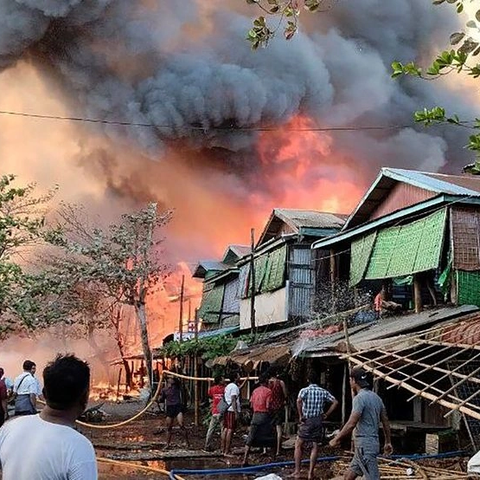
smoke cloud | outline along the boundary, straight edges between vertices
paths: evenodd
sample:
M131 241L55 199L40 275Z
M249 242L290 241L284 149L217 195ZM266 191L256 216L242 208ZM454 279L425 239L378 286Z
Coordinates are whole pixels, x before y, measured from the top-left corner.
M85 0L6 0L0 3L0 66L6 68L26 57L41 69L61 91L73 112L95 118L152 124L156 128L128 127L107 127L101 132L117 144L133 145L155 160L168 157L169 150L187 147L194 151L211 150L210 157L220 159L217 164L227 163L227 168L248 180L258 158L256 150L258 135L253 132L218 130L222 128L248 128L283 124L296 115L306 115L317 125L409 124L414 108L441 103L471 117L471 106L443 85L424 84L410 80L391 81L389 65L393 59L407 60L424 58L432 49L436 39L445 40L454 23L453 11L433 7L428 1L408 0L395 5L379 0L360 0L356 2L339 2L327 13L305 16L305 24L298 35L289 43L278 37L265 49L252 53L244 37L251 19L231 9L228 2L214 2L210 8L202 8L199 0L171 1ZM333 151L357 143L369 177L382 164L400 164L407 151L411 159L406 165L425 165L432 169L455 170L463 161L460 157L461 140L449 129L437 129L433 133L411 129L376 134L357 132L353 135L336 134Z
M447 44L449 33L455 30L456 15L450 6L432 7L430 0L405 0L398 2L379 0L336 1L329 12L314 14L303 13L299 33L287 43L279 33L267 48L252 52L244 36L259 11L239 0L1 0L0 5L0 109L146 124L152 127L83 124L0 116L0 169L49 186L59 182L62 199L86 204L92 214L98 213L106 223L133 206L150 201L177 211L165 241L171 263L197 261L203 257L220 257L227 243L248 243L251 226L259 233L273 207L306 208L349 213L382 165L457 172L466 162L463 137L453 128L411 126L413 110L439 104L468 118L474 118L471 89L454 90L449 83L389 78L392 60L427 62L433 53ZM155 335L161 338L173 330L172 322L177 322L177 303L164 305L179 292L174 280L154 310L164 309ZM317 132L292 131L316 126L400 125L405 127L377 131ZM274 132L256 132L257 127L280 127ZM188 274L187 265L182 263L176 275ZM192 299L199 287L191 285Z

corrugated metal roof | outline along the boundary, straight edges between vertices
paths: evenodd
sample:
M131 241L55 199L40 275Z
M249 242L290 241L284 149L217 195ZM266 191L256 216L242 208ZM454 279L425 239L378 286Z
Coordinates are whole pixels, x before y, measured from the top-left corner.
M430 325L462 316L479 310L478 307L465 305L458 307L446 307L438 309L425 311L418 314L412 314L384 319L355 332L349 329L350 334L349 338L352 349L361 349L367 343L382 339L390 338L425 327ZM312 357L316 357L316 353L329 349L344 352L346 351L345 337L343 332L339 332L330 338L321 338L314 342L310 342L301 350L300 355Z
M249 254L251 253L251 247L246 245L245 245L233 244L235 245L230 245L230 247L239 257L239 258Z
M233 244L228 246L223 256L222 262L229 264L233 264L239 259L251 253L251 248L246 245Z
M313 210L275 208L272 213L258 241L258 246L263 244L286 233L300 234L300 229L339 230L343 225L347 215L324 212ZM329 235L333 232L326 233L322 235L321 231L319 236ZM281 227L285 225L288 227L287 231Z
M371 214L388 194L397 182L403 182L421 189L433 192L439 194L443 194L463 196L480 197L480 178L472 176L461 176L402 169L385 167L380 170L377 177L365 194L355 209L344 224L343 231L366 222Z
M302 227L325 228L341 228L345 221L347 215L324 212L313 210L285 209L280 208L274 209L274 214L287 223L298 229Z
M203 260L198 263L195 268L192 276L196 278L204 278L207 272L215 271L220 272L218 271L223 271L228 269L231 267L221 262L213 260Z

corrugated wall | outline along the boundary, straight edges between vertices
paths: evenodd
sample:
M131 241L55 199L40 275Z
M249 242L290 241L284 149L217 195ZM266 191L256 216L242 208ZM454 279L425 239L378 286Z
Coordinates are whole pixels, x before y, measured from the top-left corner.
M239 325L240 304L239 289L239 278L237 277L225 284L225 289L223 301L221 320L222 326L232 326Z
M312 304L314 288L314 272L312 266L312 251L309 245L293 245L289 250L289 268L288 272L289 284L289 317L295 319L295 318L302 319L309 317L312 312Z

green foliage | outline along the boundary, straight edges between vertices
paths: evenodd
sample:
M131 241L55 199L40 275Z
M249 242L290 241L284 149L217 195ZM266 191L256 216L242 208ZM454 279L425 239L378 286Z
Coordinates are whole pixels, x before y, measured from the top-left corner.
M480 78L480 64L474 60L480 53L480 42L465 31L451 33L450 38L450 44L456 48L441 52L427 68L423 69L412 62L404 64L398 61L392 62L392 78L408 75L428 80L433 80L442 76L453 73L463 73L475 79ZM464 171L473 174L480 174L480 132L480 121L476 118L474 122L462 120L456 115L447 115L444 109L440 107L435 107L430 109L425 108L415 113L414 117L416 122L426 125L448 123L473 130L476 132L470 135L466 148L475 153L476 157L476 164L465 166ZM457 13L463 13L466 2L470 2L474 0L434 0L432 4L437 5L448 3L455 6ZM475 30L478 38L480 31L480 9L475 12L475 19L469 20L466 24L466 30Z
M214 336L205 338L193 339L182 342L175 341L167 343L165 346L157 350L157 354L169 358L182 358L196 354L201 356L205 361L212 360L218 357L228 355L234 349L238 342L242 340L250 344L254 338L251 334L238 337L233 337L230 335Z
M42 285L36 282L33 276L25 271L21 264L23 258L19 254L25 254L27 249L34 245L41 245L47 231L45 225L45 208L57 189L52 189L44 195L38 197L34 196L35 184L19 187L15 185L16 176L12 175L5 175L0 178L0 328L0 339L13 332L18 333L35 329L42 324L38 314L40 309L35 292L42 291Z
M158 238L158 229L168 223L172 215L170 211L158 213L156 204L151 204L145 208L134 213L122 215L120 222L105 229L90 225L84 221L84 211L79 207L65 204L60 212L60 221L57 229L51 232L47 238L53 244L59 247L65 252L65 256L57 258L50 272L52 277L65 282L70 292L77 295L79 287L95 285L98 296L112 299L119 303L135 306L145 303L146 295L168 271L167 265L161 263L158 248L164 238Z
M273 38L278 30L282 27L284 36L288 41L294 36L298 29L298 20L301 10L298 4L303 3L304 9L310 12L315 12L320 11L323 7L328 8L333 0L249 0L245 0L247 4L251 4L255 5L264 12L264 15L255 19L253 23L253 28L249 30L246 39L250 42L253 49L267 46L268 42ZM271 16L278 17L279 21L276 27L270 27L266 20L265 16Z

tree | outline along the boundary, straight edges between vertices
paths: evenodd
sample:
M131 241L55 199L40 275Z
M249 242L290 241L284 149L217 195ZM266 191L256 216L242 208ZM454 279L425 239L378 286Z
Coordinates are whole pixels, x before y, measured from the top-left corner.
M45 217L48 204L56 192L56 188L50 190L42 196L35 196L36 184L30 184L24 187L15 186L15 175L5 175L0 178L0 319L0 337L4 337L11 333L34 328L37 324L36 316L29 316L28 312L36 310L31 303L33 297L24 293L39 288L25 271L26 255L30 255L29 247L42 245L47 230L45 226Z
M160 228L166 225L172 217L172 211L158 212L156 204L152 203L138 212L123 215L119 224L113 224L106 228L91 226L82 215L83 211L77 207L65 204L59 212L59 224L55 234L50 237L50 241L61 249L64 254L56 258L48 276L54 285L63 284L63 296L75 303L82 289L96 292L101 302L94 307L101 306L114 327L119 328L120 322L117 316L122 305L133 306L141 334L142 347L150 385L152 385L152 356L148 334L148 321L146 307L147 296L152 292L161 277L167 274L169 268L161 261L159 247L163 240L159 235Z
M463 73L475 79L480 78L480 64L474 60L480 53L480 9L478 9L471 20L466 23L464 31L454 32L450 34L450 43L453 48L444 51L437 55L434 61L425 70L413 62L404 64L398 61L392 63L392 77L395 78L404 75L414 76L426 80L434 80L452 73ZM414 117L416 122L422 123L426 126L442 123L448 123L471 130L473 132L469 137L467 148L476 153L476 162L463 167L465 172L478 175L480 171L480 118L470 119L461 119L455 114L447 114L444 108L437 106L430 109L425 108L415 113ZM433 5L439 5L445 2L454 5L458 14L465 12L465 6L474 0L433 0ZM474 35L475 31L478 38L477 40Z
M331 6L334 0L246 0L246 4L253 4L263 11L266 16L277 16L280 20L277 25L273 27L268 23L265 16L260 16L254 20L252 29L248 30L247 39L251 44L253 49L266 45L275 35L282 25L284 35L287 40L291 39L297 31L298 27L298 19L300 15L302 3L304 9L310 12L316 12L328 10ZM286 23L282 22L285 18Z

